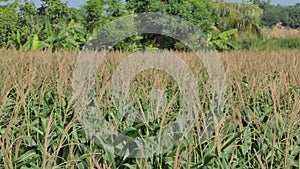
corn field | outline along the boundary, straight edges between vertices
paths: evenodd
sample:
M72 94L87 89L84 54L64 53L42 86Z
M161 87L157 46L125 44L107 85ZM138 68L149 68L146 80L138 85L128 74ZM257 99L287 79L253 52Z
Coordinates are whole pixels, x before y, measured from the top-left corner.
M186 52L172 52L186 62L195 76L198 83L198 93L201 104L199 112L199 118L187 136L174 147L169 152L148 158L132 158L120 157L104 149L98 139L87 134L78 119L77 113L74 108L74 99L72 95L72 76L78 52L70 51L32 51L0 50L0 157L0 168L126 168L270 168L300 168L300 160L300 54L300 50L264 51L236 51L219 53L226 72L227 86L224 110L215 127L215 132L206 140L199 140L209 106L210 97L209 80L206 69L194 54ZM150 124L130 126L123 122L111 99L111 77L117 65L130 54L125 52L110 52L106 57L105 62L99 68L95 86L97 100L102 106L107 121L114 123L117 130L131 137L150 137L156 134L156 128L164 118L173 118L178 106L178 87L172 77L159 70L146 70L136 76L130 86L131 98L139 103L139 109L147 109L147 99L151 88L160 88L165 91L168 101L165 111L167 115L156 120Z

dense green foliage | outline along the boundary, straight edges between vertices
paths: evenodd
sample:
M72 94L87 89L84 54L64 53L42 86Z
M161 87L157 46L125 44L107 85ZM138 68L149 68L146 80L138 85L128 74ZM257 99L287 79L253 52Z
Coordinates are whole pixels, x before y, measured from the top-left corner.
M249 0L249 2L253 2L251 3L258 5L261 9L265 9L270 6L270 4L271 0Z
M62 3L61 0L56 0L44 1L40 7L36 7L33 3L26 1L22 4L16 1L9 1L7 5L2 5L0 15L3 20L0 24L1 30L0 47L10 47L30 49L60 48L71 49L80 49L88 39L106 24L120 16L136 13L147 12L159 12L166 13L182 17L197 26L201 31L210 36L216 37L224 31L234 29L236 25L231 25L221 26L220 17L220 12L216 3L213 3L209 0L200 1L196 0L188 1L165 1L157 0L145 1L129 0L125 3L121 0L107 0L101 1L93 0L89 0L79 9L69 8L66 3ZM158 43L155 39L158 35L148 34L143 35L137 35L124 40L115 46L115 49L128 50L136 50L146 48L175 49L188 50L183 44L172 38L160 35L160 40ZM215 38L208 37L207 41L213 45L220 44L215 47L219 50L234 48L229 42L230 38L235 36L222 38L214 42ZM71 32L71 26L75 32Z
M262 38L260 29L262 25L272 26L279 22L284 26L295 28L299 28L300 24L300 4L293 6L276 6L270 5L270 0L250 0L251 3L239 3L213 2L209 0L191 0L175 1L153 0L142 1L136 0L127 0L124 4L124 0L89 0L78 9L68 7L68 4L60 1L62 0L43 0L41 6L37 6L33 3L26 0L22 3L17 0L5 0L6 4L0 6L0 47L8 48L27 49L42 49L51 48L54 50L58 48L71 49L81 49L85 43L99 31L103 26L121 16L137 13L148 12L160 12L178 16L183 18L195 25L206 35L205 41L213 46L219 51L238 48L234 45L231 40L237 40L241 42ZM161 49L190 50L184 44L173 38L161 35L149 34L140 34L128 38L119 43L114 46L114 49L136 51L142 49ZM231 31L236 29L239 31L225 38L226 33L221 32ZM178 27L186 28L186 25L178 25ZM220 33L223 38L218 38Z
M56 48L75 49L79 49L86 41L88 35L83 29L76 27L74 20L79 21L81 20L80 13L72 8L68 8L67 5L58 0L51 1L45 1L41 6L37 8L34 3L26 1L22 5L18 1L0 7L4 9L0 11L1 17L6 21L0 23L1 32L0 43L0 47L11 47L27 49L39 49L52 48L54 51Z
M18 15L16 12L16 7L18 6L18 2L16 1L17 2L13 3L3 6L0 6L0 20L1 18L0 25L0 47L4 47L9 46L9 45L13 40L13 36L16 32L18 22Z
M39 17L44 18L45 18L51 22L51 23L56 24L64 22L70 21L71 17L71 12L66 3L62 3L61 0L40 0L44 3L42 3L41 7L38 8L38 13Z
M274 26L276 23L281 22L283 26L286 26L291 28L298 29L300 28L300 3L299 3L294 6L270 6L267 8L266 8L262 17L263 22L268 26Z
M260 35L259 25L261 20L261 16L263 12L263 10L258 7L259 6L253 4L233 3L218 3L217 6L220 12L220 19L217 26L222 31L230 29L235 28L239 30L239 37L235 38L242 40L240 39L246 40L244 39L258 38L262 35Z
M300 38L298 37L285 37L287 38L271 39L260 40L258 39L253 39L246 41L241 42L243 43L237 42L233 42L237 47L238 48L243 49L262 50L274 50L293 49L300 49Z

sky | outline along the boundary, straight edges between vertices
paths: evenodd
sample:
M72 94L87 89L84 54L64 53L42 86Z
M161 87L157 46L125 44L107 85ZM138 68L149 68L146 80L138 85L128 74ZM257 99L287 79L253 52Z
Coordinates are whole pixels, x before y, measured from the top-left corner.
M300 3L300 1L298 0L271 0L271 3L276 5L277 4L284 5L282 6L289 5L295 5L296 3ZM62 0L62 2L68 2L68 6L71 7L73 7L78 8L79 6L80 5L85 3L87 1L85 0ZM248 1L246 0L226 0L224 1L233 2L239 2ZM41 2L40 0L30 0L36 3L38 5L36 6L40 6ZM1 6L1 1L0 4Z

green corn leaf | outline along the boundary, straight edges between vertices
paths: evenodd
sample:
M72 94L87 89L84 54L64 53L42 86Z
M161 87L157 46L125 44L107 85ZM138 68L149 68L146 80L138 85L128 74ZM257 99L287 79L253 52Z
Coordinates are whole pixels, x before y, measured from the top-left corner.
M228 147L230 145L237 140L238 136L239 138L240 136L243 132L244 131L240 132L239 132L236 134L228 141L222 146L221 151L222 151Z
M213 153L209 153L211 154L207 154L204 158L204 161L203 166L206 166L213 158L217 157L217 155Z
M137 168L137 164L129 164L127 163L122 165L125 166L129 168L130 169L136 169Z
M193 168L197 169L195 168L201 168L206 166L213 158L217 157L217 155L213 153L210 153L206 155L205 154L204 161L196 164L191 167L191 168L195 169Z
M18 158L15 162L14 160L14 163L18 163L26 161L32 158L40 156L33 150L30 150L20 156Z
M137 130L137 129L133 127L128 127L122 134L126 135L130 133L138 131Z

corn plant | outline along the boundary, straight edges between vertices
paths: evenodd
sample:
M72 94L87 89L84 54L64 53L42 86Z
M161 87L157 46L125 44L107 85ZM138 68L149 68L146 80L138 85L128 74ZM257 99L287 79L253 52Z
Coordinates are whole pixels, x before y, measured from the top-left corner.
M133 168L293 168L300 168L300 130L300 101L300 83L298 74L300 65L299 58L299 50L265 51L245 51L223 52L220 55L225 66L227 79L226 103L215 127L215 131L205 140L200 139L205 125L206 116L210 109L210 87L209 78L203 64L193 54L186 52L173 52L190 66L198 82L198 90L200 102L199 112L200 116L189 133L167 152L147 158L130 158L118 156L104 148L102 139L86 133L85 128L77 118L77 113L74 108L71 85L72 71L76 58L75 52L44 50L46 51L32 51L0 50L0 72L4 72L0 78L0 168L120 168L124 169ZM178 91L178 86L170 76L160 70L151 70L143 71L134 78L130 87L130 95L135 108L144 111L149 108L149 92L154 88L158 87L165 91L167 106L164 110L165 116L158 117L153 122L129 125L114 105L111 96L111 76L118 65L130 53L118 52L111 52L100 67L95 84L96 101L100 106L106 121L111 122L119 132L132 138L155 136L163 122L176 119L176 112L180 109ZM124 151L129 151L125 146Z

